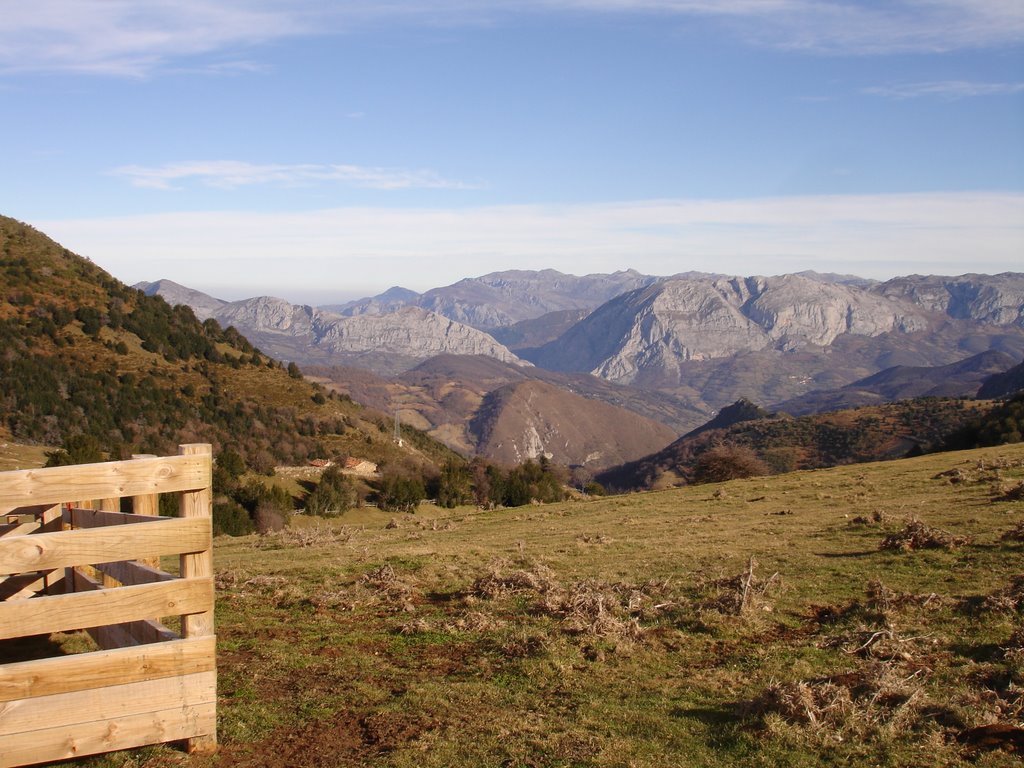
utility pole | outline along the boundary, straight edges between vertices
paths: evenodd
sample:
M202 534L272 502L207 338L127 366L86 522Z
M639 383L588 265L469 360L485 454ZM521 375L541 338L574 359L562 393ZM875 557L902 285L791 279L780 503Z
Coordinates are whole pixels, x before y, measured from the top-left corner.
M401 436L400 421L400 410L395 410L394 429L394 433L393 440L399 447L403 447L403 441Z

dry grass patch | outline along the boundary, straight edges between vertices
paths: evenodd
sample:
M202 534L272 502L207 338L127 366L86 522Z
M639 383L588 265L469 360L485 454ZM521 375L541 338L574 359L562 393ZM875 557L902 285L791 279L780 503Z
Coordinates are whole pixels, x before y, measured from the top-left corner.
M554 571L542 564L528 563L522 567L518 567L506 560L497 560L492 563L488 573L475 579L471 588L471 594L478 597L492 600L512 593L525 592L536 592L542 594L559 586Z

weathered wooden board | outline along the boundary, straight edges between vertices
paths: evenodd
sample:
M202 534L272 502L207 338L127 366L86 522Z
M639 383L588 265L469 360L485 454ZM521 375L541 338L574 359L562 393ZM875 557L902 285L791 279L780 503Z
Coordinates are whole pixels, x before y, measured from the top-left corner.
M207 445L207 453L142 459L122 462L113 462L13 471L0 473L0 513L26 506L56 504L70 500L105 499L192 490L210 487L212 469Z
M96 720L119 720L124 717L175 707L185 707L216 701L216 674L212 672L202 672L176 677L154 679L58 694L14 700L0 704L0 740L21 732L37 730L41 727L66 727Z
M124 684L215 670L215 637L178 640L150 645L71 655L0 665L0 702L38 696L45 696L103 687L113 683Z
M0 539L0 575L59 568L181 553L200 552L210 549L212 538L210 519L181 519L173 518L141 525L115 526L99 529L63 531L12 537Z
M212 506L212 495L210 486L198 490L180 494L179 515L182 519L202 520L211 526ZM183 577L200 578L213 578L213 570L212 547L208 547L203 551L194 550L193 553L182 554L180 558L180 572ZM184 616L182 620L183 635L187 637L210 635L214 633L214 621L213 604L211 601L210 610L201 614ZM180 450L186 455L209 455L211 450L210 445L198 444L181 446Z
M146 713L120 717L113 721L96 720L68 726L45 728L4 737L3 749L0 753L0 768L10 768L43 762L73 759L90 755L185 739L197 741L194 737L200 734L208 740L216 730L216 702L194 704L187 708L168 708Z
M99 590L74 594L48 596L0 604L0 639L42 634L123 623L145 618L154 619L170 616L212 612L214 599L212 578L193 578L158 583Z

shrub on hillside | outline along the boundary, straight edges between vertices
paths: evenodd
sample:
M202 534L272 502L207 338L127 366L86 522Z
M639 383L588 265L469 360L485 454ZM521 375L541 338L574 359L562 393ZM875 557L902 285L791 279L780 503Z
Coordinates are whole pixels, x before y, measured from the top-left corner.
M402 511L411 513L415 511L418 505L425 497L425 490L421 480L392 474L385 476L381 482L377 496L378 508L387 511Z
M700 455L694 469L694 483L714 483L769 474L769 468L750 447L743 446L720 445L709 448Z
M213 505L213 535L243 536L251 533L255 530L255 526L247 511L239 504L232 500L218 502Z
M325 517L337 516L356 505L357 501L356 489L350 478L346 477L337 467L332 466L325 469L317 486L305 499L305 510L309 514Z

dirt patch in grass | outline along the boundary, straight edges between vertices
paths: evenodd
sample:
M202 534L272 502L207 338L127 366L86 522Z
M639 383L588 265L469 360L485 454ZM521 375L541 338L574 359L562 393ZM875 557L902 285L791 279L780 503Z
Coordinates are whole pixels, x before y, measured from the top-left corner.
M1024 542L1024 520L1017 523L1014 527L1004 532L1001 537L1001 541L1016 542Z
M266 739L254 743L225 745L218 755L217 766L237 768L293 768L300 765L309 768L333 768L337 766L363 765L382 749L369 738L364 725L354 713L342 711L327 720L318 720L296 728L281 728Z

